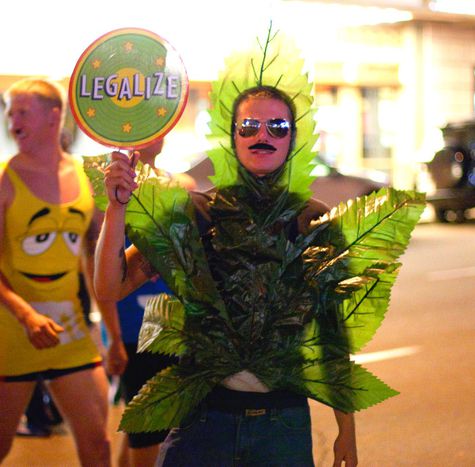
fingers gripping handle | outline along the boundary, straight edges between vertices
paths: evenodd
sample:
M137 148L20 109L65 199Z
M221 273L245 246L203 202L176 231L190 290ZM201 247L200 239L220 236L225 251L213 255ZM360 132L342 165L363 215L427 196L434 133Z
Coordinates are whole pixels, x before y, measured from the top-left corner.
M134 168L138 160L139 154L137 151L133 151L132 155L130 157L130 162L129 164L131 168ZM115 193L115 198L117 202L123 205L126 205L130 201L131 193L130 193L128 198L125 202L120 199L118 195L118 191L119 187L120 186L116 185L114 195Z

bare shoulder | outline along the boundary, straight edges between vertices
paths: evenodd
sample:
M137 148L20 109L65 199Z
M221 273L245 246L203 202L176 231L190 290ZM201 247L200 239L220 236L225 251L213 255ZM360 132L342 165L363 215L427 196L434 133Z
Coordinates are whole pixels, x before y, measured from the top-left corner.
M317 219L329 211L330 207L322 201L312 198L310 198L307 203L306 207L298 217L298 224L300 232L306 232L309 226L312 221Z
M212 199L213 190L205 193L201 192L191 191L190 194L193 203L197 211L199 211L201 215L210 221L209 210L209 203Z
M12 202L14 193L14 188L6 169L9 162L8 161L0 162L0 203L3 208L7 206Z
M6 171L7 162L0 162L0 250L4 249L3 248L3 243L5 224L5 217L6 211L13 201L14 195L14 188L12 183Z
M61 158L61 162L65 167L69 167L72 169L77 170L78 168L83 171L84 165L84 159L81 155L71 154L66 152L62 152Z
M73 153L63 152L62 154L65 160L69 161L69 162L77 164L84 167L85 159L87 159L87 156L83 156L78 154Z
M184 188L189 191L197 190L197 186L196 182L193 177L186 173L176 173L172 175L172 180L180 186Z
M314 219L319 217L324 214L330 210L330 208L327 204L322 201L312 198L310 198L304 211L304 212L308 216L312 216Z

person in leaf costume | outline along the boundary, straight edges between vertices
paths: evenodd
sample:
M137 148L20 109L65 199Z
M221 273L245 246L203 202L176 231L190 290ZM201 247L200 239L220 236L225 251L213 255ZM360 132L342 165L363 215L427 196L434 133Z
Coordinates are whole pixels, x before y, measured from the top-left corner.
M311 87L301 70L302 65L288 39L280 40L270 27L264 44L248 54L235 56L211 90L211 139L218 142L209 155L215 167L214 183L216 188L212 193L188 195L183 189L162 185L134 170L134 159L115 152L104 174L94 166L88 169L103 207L108 202L97 253L96 288L99 296L120 298L158 271L175 295L155 297L148 302L140 335L140 350L179 356L179 363L163 371L147 382L125 411L120 427L127 431L146 431L173 427L160 452L158 465L313 465L308 397L333 407L340 431L334 445L336 465L356 465L357 459L353 413L393 396L396 392L348 358L370 340L383 319L401 256L425 204L422 194L386 188L377 193L341 205L329 212L324 204L310 198L311 171L315 139ZM124 228L134 245L124 252L121 240Z

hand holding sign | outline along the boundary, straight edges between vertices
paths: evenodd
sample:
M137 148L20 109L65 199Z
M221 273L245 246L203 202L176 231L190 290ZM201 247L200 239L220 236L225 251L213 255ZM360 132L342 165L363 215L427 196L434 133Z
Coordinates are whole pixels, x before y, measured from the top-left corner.
M73 115L80 128L89 136L101 144L124 149L139 149L160 138L170 131L179 119L184 109L188 95L188 80L185 68L177 52L161 37L149 31L135 28L126 28L109 32L98 39L87 48L78 61L71 77L69 89L69 100Z
M69 100L73 115L78 125L89 137L102 144L122 149L139 149L145 147L162 138L170 131L180 118L186 104L188 93L188 80L185 68L177 52L161 37L149 31L135 28L124 28L107 33L92 43L79 58L72 75L69 88ZM136 185L134 181L134 171L136 160L130 161L125 154L113 153L113 161L109 166L106 173L106 184L115 183L113 188L109 187L119 204L126 204L131 192ZM120 156L123 156L126 169L116 172L122 174L122 178L117 178L117 174L113 176L115 165L120 164Z

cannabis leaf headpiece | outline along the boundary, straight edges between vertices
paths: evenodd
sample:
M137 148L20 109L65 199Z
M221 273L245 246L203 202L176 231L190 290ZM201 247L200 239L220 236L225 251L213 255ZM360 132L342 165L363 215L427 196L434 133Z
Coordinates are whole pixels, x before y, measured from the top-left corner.
M263 86L273 87L285 94L293 101L296 110L295 121L297 132L294 146L278 183L305 200L312 196L309 186L313 179L311 172L314 166L312 161L316 154L311 151L318 137L314 133L315 128L313 98L311 94L312 86L303 70L304 60L299 57L299 51L290 38L272 30L271 22L264 42L257 39L256 48L244 53L236 52L225 60L226 68L220 73L218 81L212 82L210 120L211 133L208 138L216 148L207 152L214 166L215 174L211 179L218 189L236 185L239 181L238 162L231 146L231 134L233 105L238 96L247 89Z

